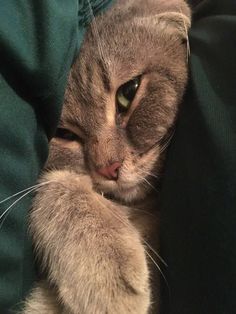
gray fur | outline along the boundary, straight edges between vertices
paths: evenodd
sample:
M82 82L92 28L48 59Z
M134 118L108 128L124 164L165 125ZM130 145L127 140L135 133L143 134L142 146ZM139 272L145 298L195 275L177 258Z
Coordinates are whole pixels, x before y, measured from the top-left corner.
M41 187L36 196L30 218L30 226L37 254L40 259L42 267L47 270L48 276L47 281L34 288L25 305L24 314L97 314L113 314L130 313L135 314L158 313L160 304L159 291L159 273L148 260L149 256L156 260L155 254L144 244L148 241L157 252L159 247L159 212L157 208L157 193L152 189L162 171L165 150L175 122L187 81L187 30L190 25L190 11L184 0L118 0L111 9L94 19L86 35L78 57L71 71L62 114L60 125L78 135L81 140L69 141L57 138L52 140L48 162L41 180L50 183ZM141 74L141 83L131 107L126 115L117 115L115 96L117 90L122 84ZM97 170L116 162L121 163L118 180L108 180L100 175ZM45 297L44 305L48 308L42 310L42 301Z

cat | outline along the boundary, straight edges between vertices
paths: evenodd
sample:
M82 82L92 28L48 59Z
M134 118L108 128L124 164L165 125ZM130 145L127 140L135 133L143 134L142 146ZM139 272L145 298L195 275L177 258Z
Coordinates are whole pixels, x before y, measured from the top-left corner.
M51 141L48 161L41 178L42 183L35 197L30 215L30 228L41 269L47 274L45 279L38 283L27 299L22 313L27 314L106 314L132 313L136 314L159 313L160 303L160 273L156 262L163 263L157 253L159 249L159 223L158 194L155 187L161 176L166 148L172 135L178 111L186 86L188 75L188 49L187 32L190 26L191 14L189 6L182 0L117 0L107 11L94 18L86 34L79 54L73 66L69 77L62 114L56 135Z

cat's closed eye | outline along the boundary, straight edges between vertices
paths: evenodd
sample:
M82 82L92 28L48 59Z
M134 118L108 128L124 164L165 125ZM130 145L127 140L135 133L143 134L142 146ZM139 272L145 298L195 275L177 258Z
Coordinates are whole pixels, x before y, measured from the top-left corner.
M83 141L81 137L80 137L76 134L70 130L69 130L65 128L60 128L59 126L56 131L55 138L61 139L69 142L76 141L82 143Z

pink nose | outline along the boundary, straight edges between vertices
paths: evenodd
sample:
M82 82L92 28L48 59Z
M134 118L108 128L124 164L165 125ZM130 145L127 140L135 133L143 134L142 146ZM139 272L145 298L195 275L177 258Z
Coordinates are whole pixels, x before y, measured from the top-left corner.
M114 162L114 163L108 166L101 168L97 169L97 173L98 173L102 176L110 180L117 180L118 178L118 171L121 166L121 163L119 162Z

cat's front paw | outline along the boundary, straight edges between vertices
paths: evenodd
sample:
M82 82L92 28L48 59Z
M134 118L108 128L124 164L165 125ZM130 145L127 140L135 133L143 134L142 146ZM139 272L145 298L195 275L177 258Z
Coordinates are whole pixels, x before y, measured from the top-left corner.
M66 309L66 313L80 314L127 314L147 314L150 304L149 275L144 247L139 233L131 223L128 218L127 208L110 201L94 191L90 177L85 175L78 175L70 171L65 170L59 171L55 170L44 174L43 179L43 185L39 190L35 198L32 211L30 216L31 228L35 245L39 251L43 264L48 270L50 280L57 289L61 302Z
M91 191L92 187L92 181L90 177L90 176L83 174L78 174L75 172L71 170L50 170L52 171L44 172L44 173L41 179L41 183L43 183L42 189L39 191L43 190L43 185L47 186L47 189L51 189L53 190L55 189L55 185L57 185L58 189L64 189L70 191L76 191L81 190L81 192L85 191L83 192Z

